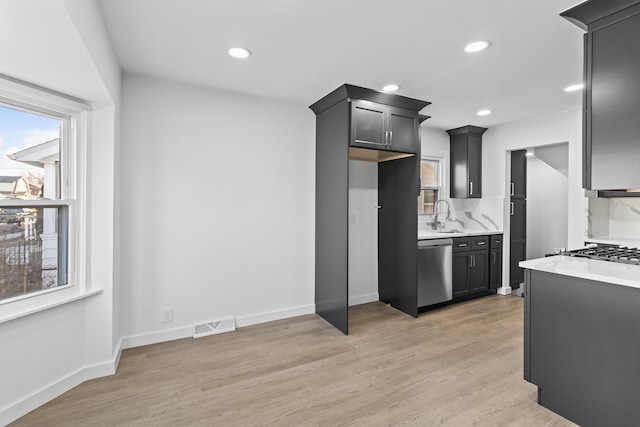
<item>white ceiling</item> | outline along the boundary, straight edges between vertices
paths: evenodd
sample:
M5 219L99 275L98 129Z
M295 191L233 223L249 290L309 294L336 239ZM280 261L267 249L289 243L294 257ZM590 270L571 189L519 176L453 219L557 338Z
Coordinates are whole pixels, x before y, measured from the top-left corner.
M308 106L345 82L378 90L385 84L394 82L402 85L399 94L432 102L422 113L433 116L425 125L446 130L469 124L487 127L569 108L581 104L581 93L564 93L564 87L582 80L582 31L558 15L581 0L279 0L101 0L101 7L118 57L124 70L221 89L290 101ZM462 49L469 41L492 40L492 47L483 53L467 54ZM253 57L243 61L229 57L226 50L233 46L245 46L253 52ZM478 117L475 112L486 107L494 111L489 117Z

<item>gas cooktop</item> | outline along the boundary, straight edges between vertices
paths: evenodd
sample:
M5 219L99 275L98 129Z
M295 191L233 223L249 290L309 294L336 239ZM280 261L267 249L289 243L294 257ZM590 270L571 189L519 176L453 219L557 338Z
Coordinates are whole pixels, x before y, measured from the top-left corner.
M558 255L587 258L597 260L601 260L629 264L640 265L640 249L636 248L621 247L612 245L598 245L600 246L561 252Z

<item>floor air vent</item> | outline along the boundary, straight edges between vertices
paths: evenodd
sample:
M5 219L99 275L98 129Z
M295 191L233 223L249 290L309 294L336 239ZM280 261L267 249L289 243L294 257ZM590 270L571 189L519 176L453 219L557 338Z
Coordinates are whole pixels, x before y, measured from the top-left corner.
M233 331L236 329L235 322L235 318L231 317L226 319L194 324L194 330L193 337L196 338L216 334Z

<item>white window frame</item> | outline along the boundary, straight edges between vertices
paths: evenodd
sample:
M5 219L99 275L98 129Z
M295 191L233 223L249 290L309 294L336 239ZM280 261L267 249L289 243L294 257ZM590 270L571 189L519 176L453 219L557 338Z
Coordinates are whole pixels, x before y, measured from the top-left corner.
M434 205L438 199L443 199L444 185L444 178L445 160L443 157L422 155L420 161L421 162L424 160L430 161L434 161L438 162L437 181L440 184L437 186L423 186L421 181L420 184L420 191L425 190L437 190L437 197L434 201ZM429 218L433 217L433 214L429 214L419 213L418 215Z
M0 207L9 206L36 207L66 207L68 213L67 284L45 290L0 300L0 323L101 292L101 289L90 289L87 283L87 275L86 191L86 159L87 151L88 117L91 110L89 105L79 100L0 75L0 104L7 107L40 114L61 120L60 143L60 199L54 200L43 199L37 200L10 200L0 201Z

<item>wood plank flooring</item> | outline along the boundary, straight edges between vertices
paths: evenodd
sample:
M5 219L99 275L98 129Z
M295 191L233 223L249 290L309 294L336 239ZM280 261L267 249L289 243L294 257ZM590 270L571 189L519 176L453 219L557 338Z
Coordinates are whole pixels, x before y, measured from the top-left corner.
M340 426L570 426L574 424L536 404L536 388L522 379L523 352L522 335L523 299L511 296L492 296L424 313L416 320L379 302L350 308L350 336L344 336L314 314L240 329L234 332L196 339L185 339L123 351L117 374L109 377L88 381L11 424L17 426Z

